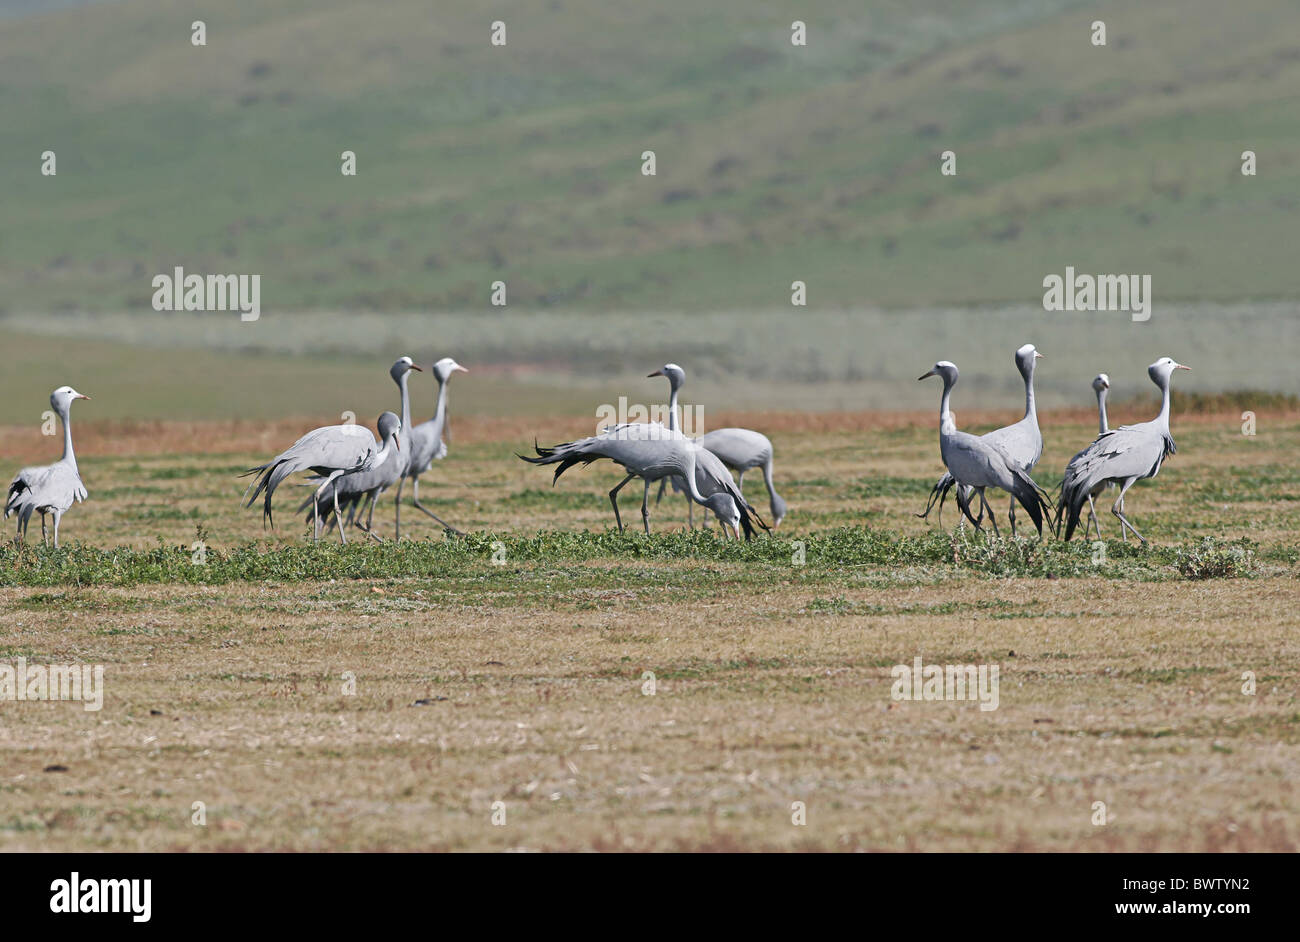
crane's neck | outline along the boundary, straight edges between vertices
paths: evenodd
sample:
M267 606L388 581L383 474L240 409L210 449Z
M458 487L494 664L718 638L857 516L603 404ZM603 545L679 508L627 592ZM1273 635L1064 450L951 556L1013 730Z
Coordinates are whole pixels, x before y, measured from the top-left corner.
M688 441L686 445L686 467L683 476L692 500L701 505L706 505L707 499L698 489L695 472L696 464L696 457L695 448L700 447Z
M1171 390L1170 376L1164 376L1159 384L1162 394L1162 402L1160 411L1155 420L1162 425L1164 429L1168 430L1169 425Z
M385 464L394 450L394 440L397 435L390 435L383 440L382 446L373 458L369 466L371 468L378 468Z
M679 431L678 412L678 388L676 384L672 382L671 386L669 408L669 429L672 431Z
M941 430L946 425L950 425L954 424L951 416L950 407L950 399L953 386L953 382L946 376L943 377L944 386L941 399L940 412Z
M447 380L440 378L435 410L434 421L438 428L440 438L445 422L446 411L447 405Z
M1097 391L1097 396L1099 419L1099 434L1104 434L1108 432L1108 420L1106 404L1107 392L1107 388L1102 388Z
M62 424L64 441L63 448L62 461L70 464L75 468L76 462L70 426L70 410L64 409L58 413Z
M410 399L408 385L409 371L403 373L398 380L401 406L401 429L399 433L406 437L409 433L411 425Z
M1026 407L1025 412L1025 418L1034 418L1036 421L1036 404L1034 386L1034 360L1031 359L1026 367L1024 371Z

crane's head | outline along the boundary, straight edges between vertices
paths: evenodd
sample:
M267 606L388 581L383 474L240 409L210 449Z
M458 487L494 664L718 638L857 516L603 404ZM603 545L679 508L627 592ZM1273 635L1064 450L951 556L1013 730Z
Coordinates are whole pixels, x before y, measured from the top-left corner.
M53 391L50 397L51 405L55 411L65 413L73 400L80 399L90 400L89 396L83 395L70 386L64 385Z
M937 362L932 369L918 378L918 380L923 380L928 377L937 375L942 377L947 385L955 384L958 376L958 370L956 365L950 361L942 360Z
M459 364L452 357L444 357L432 365L431 370L439 383L445 383L454 372L468 372L468 370Z
M1159 359L1148 367L1148 374L1154 384L1163 389L1168 382L1174 370L1190 370L1191 368L1178 363L1168 356Z
M705 506L714 513L720 523L730 525L736 534L741 533L741 514L733 498L723 490L706 497Z
M648 374L648 377L663 376L668 378L671 388L675 390L681 388L685 380L685 373L684 369L674 363L667 363L660 369Z
M390 370L390 375L395 382L400 382L402 378L411 370L422 371L421 367L417 366L409 356L401 356L393 365Z
M1099 393L1110 388L1110 382L1107 373L1099 373L1092 382L1092 387L1095 392Z
M380 438L385 444L391 440L400 451L400 444L397 435L401 428L400 418L394 413L390 411L385 411L378 416L377 425Z
M1039 353L1033 344L1025 344L1016 351L1014 359L1016 366L1022 375L1028 375L1033 369L1036 359L1043 358L1043 354Z

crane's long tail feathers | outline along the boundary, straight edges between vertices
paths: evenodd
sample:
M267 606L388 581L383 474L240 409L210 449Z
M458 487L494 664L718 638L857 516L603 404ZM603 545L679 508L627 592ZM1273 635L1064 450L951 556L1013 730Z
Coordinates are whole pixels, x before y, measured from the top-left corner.
M1093 490L1081 476L1072 479L1067 470L1066 478L1062 482L1056 509L1056 531L1059 536L1063 522L1065 527L1064 541L1069 541L1078 525L1083 508Z
M761 516L745 499L737 487L731 484L726 485L728 492L736 503L740 514L741 525L746 541L752 540L757 533L754 524L756 523L764 532L770 532L770 527Z
M930 493L925 511L914 515L922 519L928 519L928 515L937 505L940 516L942 507L947 495L956 482L950 473L946 473L935 484Z
M272 508L272 495L281 482L297 469L286 460L278 460L252 469L240 476L260 472L259 476L249 487L244 496L249 498L246 507L251 507L264 491L264 521L274 528Z
M1046 498L1045 493L1028 474L1022 471L1016 471L1013 480L1013 495L1029 514L1041 539L1044 515L1048 516L1050 528L1050 517L1052 509Z
M598 454L576 453L570 450L575 443L565 443L550 447L537 445L536 440L534 447L538 457L531 457L517 454L518 457L527 462L540 465L558 464L553 477L553 485L558 479L562 473L575 465L581 464L586 466L605 457Z
M7 519L20 504L23 503L23 495L30 491L30 486L24 481L20 477L12 482L8 491L4 511L4 518Z

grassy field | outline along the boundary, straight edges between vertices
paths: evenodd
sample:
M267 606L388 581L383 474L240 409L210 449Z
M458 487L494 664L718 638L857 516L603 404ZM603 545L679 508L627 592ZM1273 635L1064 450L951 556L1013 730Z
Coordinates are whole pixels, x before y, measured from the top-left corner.
M589 431L571 420L467 417L421 495L440 515L472 533L451 540L407 508L402 545L310 546L285 494L277 532L262 532L258 513L239 509L237 473L311 423L81 423L78 441L91 500L65 517L63 550L0 548L0 659L105 664L105 707L97 714L72 703L0 703L0 849L744 849L1297 850L1300 707L1296 702L1300 497L1300 414L1261 414L1256 437L1243 437L1237 414L1174 419L1180 451L1155 480L1130 492L1129 511L1153 546L1124 546L1106 513L1104 562L1087 543L982 540L914 519L939 468L932 416L872 413L719 415L768 430L778 446L778 485L792 509L781 530L748 546L685 531L680 501L657 509L652 537L613 534L605 492L618 478L609 467L570 472L556 485L510 452ZM1000 665L1000 704L892 701L890 666L925 662ZM1048 415L1042 482L1093 434L1083 411ZM27 427L0 429L0 460L16 466L55 449ZM969 413L962 424L979 428L1005 416ZM807 826L792 825L792 802L806 803ZM391 534L391 495L381 507L381 533ZM1108 824L1094 826L1094 801L1106 802ZM204 802L207 826L191 824L194 802ZM1244 671L1255 672L1257 693L1242 695ZM195 566L191 546L201 536L208 555ZM493 825L493 802L504 802L505 825ZM746 488L761 509L761 481Z
M1036 301L1044 274L1063 271L1151 273L1159 301L1296 298L1291 252L1300 179L1298 7L1280 0L1149 0L1145 3L1029 0L810 0L793 12L786 3L607 0L503 1L493 7L387 0L383 17L347 0L230 0L208 16L208 46L189 44L193 10L169 0L126 0L6 20L0 39L0 119L12 144L0 153L5 210L0 227L0 308L7 312L148 311L152 276L182 264L189 272L262 274L264 310L486 311L492 281L507 281L512 307L689 312L782 307L796 278L808 283L810 309ZM488 45L492 19L508 23L507 46ZM808 46L790 45L794 15L808 23ZM1242 151L1257 152L1258 176L1239 174ZM939 175L942 151L956 152L957 176ZM57 176L39 174L42 151L57 153ZM657 152L657 176L640 174L642 151ZM1107 46L1091 45L1091 22L1107 22ZM339 173L343 150L357 153L357 176Z

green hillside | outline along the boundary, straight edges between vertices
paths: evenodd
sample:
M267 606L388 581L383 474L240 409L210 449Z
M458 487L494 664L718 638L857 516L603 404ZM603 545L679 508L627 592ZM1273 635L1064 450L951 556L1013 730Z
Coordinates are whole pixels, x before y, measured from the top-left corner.
M472 311L487 308L490 282L507 281L511 308L680 311L776 309L788 303L791 280L807 281L811 309L1036 301L1047 272L1149 272L1160 300L1290 299L1300 295L1294 248L1300 201L1300 4L1271 0L1151 0L1103 4L1052 0L892 0L780 3L757 0L522 0L484 5L398 0L229 0L218 5L130 0L7 18L0 33L0 187L0 314L148 309L153 274L172 271L261 273L263 310ZM790 45L790 21L808 22L808 47ZM190 45L191 20L207 20L208 46ZM491 20L507 22L507 46L488 44ZM957 152L957 177L939 175L939 153ZM1241 176L1239 155L1257 151L1259 176ZM341 151L357 152L358 176L340 175ZM1088 42L1093 19L1107 22L1108 46ZM38 173L43 150L57 152L58 176ZM658 176L640 174L642 151L656 151Z

